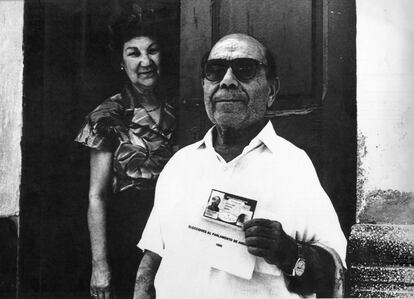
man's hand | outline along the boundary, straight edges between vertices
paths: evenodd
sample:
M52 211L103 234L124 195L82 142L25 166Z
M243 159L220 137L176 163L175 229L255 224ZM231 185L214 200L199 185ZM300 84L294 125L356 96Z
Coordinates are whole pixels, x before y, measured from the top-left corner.
M256 256L263 257L267 263L276 265L286 274L291 274L297 260L298 250L296 241L285 233L281 224L277 221L273 221L265 219L253 219L244 223L244 228L246 240L246 244L250 253ZM288 287L290 291L305 295L316 293L318 297L332 297L332 293L334 282L335 265L331 255L321 247L315 246L310 243L302 243L302 253L306 260L306 269L304 273L301 277L291 277Z
M256 256L263 257L266 262L277 266L286 273L290 274L297 260L297 246L296 241L285 233L281 224L277 221L257 218L247 221L244 225L243 229L245 232L246 243L249 253Z
M105 299L110 299L111 297L110 291L111 273L109 265L105 261L100 263L93 263L92 267L92 271L90 285L90 294L92 298Z

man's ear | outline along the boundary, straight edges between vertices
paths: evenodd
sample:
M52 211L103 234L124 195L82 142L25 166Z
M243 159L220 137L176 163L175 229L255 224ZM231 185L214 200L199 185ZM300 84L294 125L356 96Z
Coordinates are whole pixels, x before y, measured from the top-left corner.
M272 106L276 99L277 94L278 94L280 89L280 85L279 78L277 77L273 78L275 79L269 80L269 95L268 93L269 99L267 104L267 108L269 108Z

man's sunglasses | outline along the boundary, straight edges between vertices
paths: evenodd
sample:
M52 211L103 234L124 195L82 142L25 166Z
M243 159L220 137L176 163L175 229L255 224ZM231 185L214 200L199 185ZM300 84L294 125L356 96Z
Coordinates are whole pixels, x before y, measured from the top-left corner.
M231 68L233 73L239 81L246 82L250 80L256 76L259 65L266 67L266 64L251 58L237 58L232 60L219 59L215 59L207 60L203 70L203 74L206 79L210 81L217 82L222 80L226 73L229 67Z

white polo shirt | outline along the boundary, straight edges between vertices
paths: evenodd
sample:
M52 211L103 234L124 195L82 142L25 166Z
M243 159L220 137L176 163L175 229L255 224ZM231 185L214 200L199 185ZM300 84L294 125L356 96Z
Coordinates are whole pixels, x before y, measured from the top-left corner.
M328 197L321 186L312 163L305 152L276 134L270 121L269 122L250 143L239 156L227 163L213 148L212 137L213 128L208 131L203 140L188 146L177 152L167 164L161 174L157 183L154 207L138 246L143 250L150 250L160 255L162 260L155 279L157 299L184 298L194 299L211 298L243 299L262 298L299 298L297 294L288 292L284 275L276 266L268 264L261 258L255 258L254 272L250 280L211 267L212 257L211 253L205 245L205 234L188 227L194 224L203 230L202 213L212 189L218 190L256 200L257 202L254 218L264 218L279 221L286 233L300 241L313 241L336 251L345 266L346 240L341 230L337 215Z

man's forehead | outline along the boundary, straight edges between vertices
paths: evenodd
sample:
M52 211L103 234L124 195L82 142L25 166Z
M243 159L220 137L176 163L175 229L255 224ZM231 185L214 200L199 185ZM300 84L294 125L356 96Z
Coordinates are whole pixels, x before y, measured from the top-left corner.
M232 35L223 38L217 42L210 52L209 59L223 59L246 58L252 58L260 61L266 63L265 52L265 48L258 41L251 37L246 35Z

